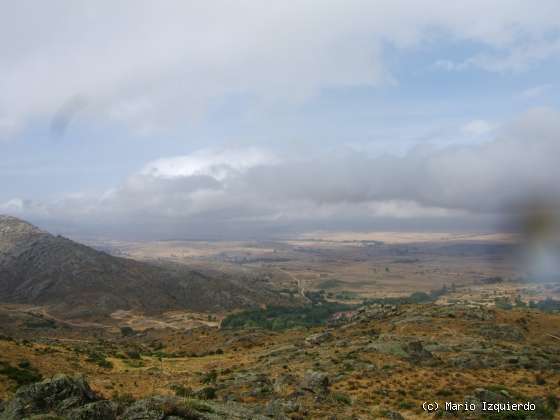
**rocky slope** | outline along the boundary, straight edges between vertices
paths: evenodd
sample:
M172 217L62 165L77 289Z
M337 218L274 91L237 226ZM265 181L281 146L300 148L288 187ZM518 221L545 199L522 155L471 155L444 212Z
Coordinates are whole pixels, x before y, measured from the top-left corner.
M186 419L195 420L250 419L264 419L269 418L252 412L249 407L234 403L223 403L167 396L155 396L132 402L121 402L102 399L91 389L87 381L82 377L71 377L64 375L57 375L52 378L20 388L12 399L0 406L0 420L18 420L26 418L83 420L137 420L141 419L156 420Z
M235 279L213 274L204 273L181 267L171 269L113 256L93 249L60 236L54 236L16 218L0 215L0 301L6 303L24 303L38 305L49 305L50 311L68 317L77 317L107 315L118 309L142 311L148 313L159 313L174 309L186 309L198 311L216 311L255 306L272 302L283 302L283 298L269 291L256 289Z
M308 328L290 328L285 330L199 328L191 330L151 329L123 335L122 331L57 328L51 326L23 325L0 338L0 395L6 402L0 405L0 419L29 418L110 419L168 419L273 418L278 420L329 419L420 419L424 418L553 420L560 418L560 355L559 350L560 314L526 308L504 309L458 304L446 306L431 304L386 305L375 304L359 307L348 317L331 324ZM482 403L533 403L533 408L499 413L482 411ZM443 409L445 401L473 403L475 410ZM422 404L427 401L440 403L440 410L431 416L423 411ZM11 320L0 317L0 333ZM91 389L79 378L87 375Z

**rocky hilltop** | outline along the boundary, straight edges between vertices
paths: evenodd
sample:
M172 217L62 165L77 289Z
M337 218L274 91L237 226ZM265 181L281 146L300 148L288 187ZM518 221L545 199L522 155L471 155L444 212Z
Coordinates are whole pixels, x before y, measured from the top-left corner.
M35 240L47 234L47 233L32 225L26 222L11 216L0 215L0 257L4 254L17 251L18 246L19 246L31 243Z
M105 316L117 310L136 310L148 313L159 313L174 309L185 309L197 311L217 311L256 306L273 302L286 303L284 298L272 292L256 289L236 279L215 273L205 273L184 267L164 267L110 255L60 236L54 236L24 221L8 216L0 216L0 303L22 303L48 306L50 311L68 317L90 317Z

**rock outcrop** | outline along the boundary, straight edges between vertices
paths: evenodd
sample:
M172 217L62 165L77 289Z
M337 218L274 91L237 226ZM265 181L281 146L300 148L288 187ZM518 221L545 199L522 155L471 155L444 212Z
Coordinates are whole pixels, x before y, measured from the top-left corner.
M58 375L50 379L20 388L12 399L5 403L0 414L0 420L49 419L88 420L222 420L230 419L235 420L247 419L262 420L267 418L256 411L253 407L231 402L206 401L169 396L155 396L135 401L128 405L103 399L92 391L87 381L82 377L71 377L64 375Z

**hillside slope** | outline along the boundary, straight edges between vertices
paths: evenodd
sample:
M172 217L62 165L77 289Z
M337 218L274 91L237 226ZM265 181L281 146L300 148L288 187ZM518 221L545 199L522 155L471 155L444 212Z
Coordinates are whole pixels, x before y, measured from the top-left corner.
M197 311L218 311L273 303L282 304L285 299L270 291L256 289L234 279L216 274L210 275L185 268L167 268L109 255L63 237L51 235L24 221L8 216L0 216L0 301L7 303L24 303L49 306L50 310L68 317L77 317L107 315L118 309L137 310L149 313L158 313L174 309L187 309Z

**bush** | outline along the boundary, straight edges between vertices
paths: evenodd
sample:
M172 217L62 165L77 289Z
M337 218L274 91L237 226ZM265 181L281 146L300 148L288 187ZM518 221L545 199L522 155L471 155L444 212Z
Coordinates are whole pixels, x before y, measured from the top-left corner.
M533 309L537 309L546 312L560 312L560 300L556 300L551 298L547 298L547 299L537 302L533 301L530 302L529 307Z
M311 305L300 307L270 307L266 309L261 309L251 310L231 315L225 318L222 323L222 328L228 329L249 328L262 328L272 330L279 330L297 327L310 327L324 324L334 313L351 309L355 306L350 305L335 303L324 302L319 305Z
M217 398L216 397L216 388L212 387L206 387L199 390L196 394L196 396L202 399L206 399L208 400Z
M27 367L21 368L11 366L8 362L0 362L0 374L6 376L10 379L16 382L18 387L24 385L30 384L42 380L42 376L34 367L33 369L30 365L27 361Z
M454 394L453 393L451 390L447 389L441 389L437 391L436 394L437 395L445 397L448 397Z
M133 396L129 393L120 394L116 391L112 396L112 400L115 402L126 406L132 404L135 400Z
M145 364L143 360L139 359L128 359L124 360L124 362L126 365L132 368L140 368L145 366Z
M215 383L217 380L218 375L216 371L215 370L211 370L203 375L201 382L204 384L208 384Z
M93 352L91 352L86 359L87 362L92 362L103 368L110 369L114 368L113 367L113 363L107 360L105 355L101 353Z
M553 394L549 394L546 399L548 407L556 411L560 406L559 400L557 396Z
M185 406L190 409L201 412L206 412L211 413L215 411L209 406L198 400L194 399L187 399L185 402Z
M424 292L414 292L408 298L411 303L417 303L428 302L432 301L432 297L426 293Z
M133 336L135 335L135 331L132 328L128 326L125 326L120 328L121 335L124 337L128 337Z
M129 350L125 352L129 359L137 359L137 360L141 359L141 357L140 353L136 350Z
M39 329L46 328L53 329L57 328L57 326L56 322L50 319L46 319L41 317L35 317L35 318L24 321L25 328L26 327L32 329Z
M332 399L337 403L345 405L350 405L352 404L352 400L351 399L348 395L341 393L333 393L331 396Z
M495 304L496 308L506 310L510 310L514 307L513 306L509 300L508 298L501 298L501 297L495 299Z
M171 388L175 393L176 396L181 397L190 397L194 396L194 392L192 388L181 385L180 385L175 384L171 386Z
M410 295L406 297L397 297L377 298L367 299L363 301L364 306L365 305L377 304L388 305L415 304L424 303L429 303L435 301L439 297L447 293L448 290L446 286L444 286L440 289L436 290L430 292L429 294L424 292L415 292Z
M401 401L399 404L399 408L401 409L408 410L414 408L415 406L412 402L408 401Z

